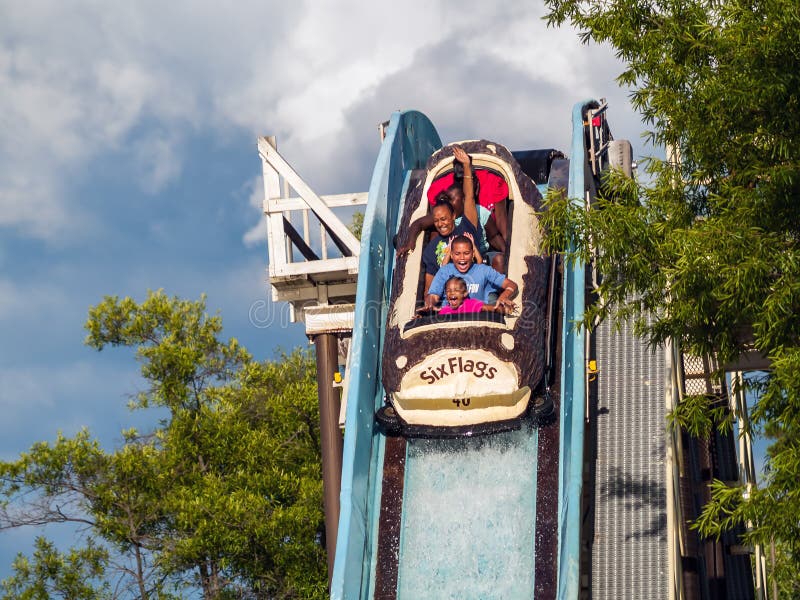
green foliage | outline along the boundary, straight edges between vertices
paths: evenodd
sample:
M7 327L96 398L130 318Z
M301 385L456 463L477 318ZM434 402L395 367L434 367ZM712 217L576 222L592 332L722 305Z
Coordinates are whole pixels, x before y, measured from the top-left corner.
M733 416L725 403L720 403L716 398L705 395L689 395L684 397L682 401L668 417L671 424L689 432L692 436L700 438L710 436L715 427L726 434L733 431Z
M110 585L102 582L108 560L108 553L89 539L84 547L70 550L66 555L58 552L50 541L38 536L35 543L35 550L31 561L20 553L13 563L14 575L2 582L3 600L50 600L56 598L67 600L101 600L113 598Z
M800 122L794 116L800 106L800 13L794 0L770 0L756 3L739 0L646 0L634 3L620 0L546 0L551 26L568 22L580 29L582 40L612 45L625 65L618 82L630 88L632 104L643 116L651 143L670 149L679 160L650 159L645 163L648 185L641 186L610 173L595 211L585 212L562 197L550 196L546 218L552 248L565 249L574 241L573 259L589 259L591 241L598 250L596 265L605 276L599 293L604 302L589 309L585 323L611 316L636 319L638 330L654 343L672 339L694 354L716 351L724 362L739 355L749 340L772 361L773 369L761 385L761 397L752 417L754 428L772 436L764 488L745 496L742 489L714 485L713 499L698 522L702 533L711 535L737 524L752 523L749 541L769 545L774 542L784 573L796 574L800 567L800 372ZM692 431L705 431L713 420L696 397L672 417ZM647 312L658 316L651 325L643 317Z
M139 395L138 407L165 406L174 412L180 409L199 409L208 386L225 384L231 380L238 369L252 359L234 338L225 343L217 339L223 329L220 316L209 317L205 312L205 299L195 302L168 297L162 293L151 293L140 306L132 298L107 297L98 305L90 309L86 328L88 332L86 344L101 351L106 345L135 347L142 375L151 385L150 390Z
M770 581L770 585L774 584L777 589L777 598L796 598L800 597L800 578L797 573L797 566L791 557L797 555L797 549L793 549L787 548L785 544L779 542L770 546L766 550L768 554L768 562L771 566Z
M351 222L348 226L348 228L355 237L360 240L362 235L363 226L364 220L364 213L360 211L357 211L353 213Z
M151 598L181 597L183 589L200 588L204 598L322 598L327 592L326 556L320 542L323 526L319 425L314 360L308 352L297 351L274 362L258 363L234 340L220 341L221 319L206 315L204 301L192 302L152 292L141 305L130 299L108 298L90 310L87 343L101 351L106 345L134 347L148 388L138 395L133 408L166 407L168 414L152 432L126 431L124 444L108 453L84 431L69 440L60 435L53 444L38 443L15 462L0 463L0 525L7 527L68 521L84 524L125 565L119 575L130 597Z

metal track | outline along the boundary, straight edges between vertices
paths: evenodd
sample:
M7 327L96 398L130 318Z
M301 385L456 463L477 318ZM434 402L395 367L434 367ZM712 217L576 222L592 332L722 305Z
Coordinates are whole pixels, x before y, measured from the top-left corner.
M630 323L614 332L610 323L602 323L592 338L597 361L597 375L590 375L589 430L593 433L587 440L587 450L595 454L593 483L589 482L587 493L594 495L593 515L589 512L587 525L593 526L590 581L587 586L590 597L598 599L668 599L667 487L665 462L665 402L666 356L663 350L651 351L642 340L635 337Z

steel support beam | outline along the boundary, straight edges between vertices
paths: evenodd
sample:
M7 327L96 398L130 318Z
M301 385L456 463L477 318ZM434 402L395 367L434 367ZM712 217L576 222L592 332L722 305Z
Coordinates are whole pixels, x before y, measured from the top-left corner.
M338 347L336 334L322 333L314 337L316 352L318 393L319 400L324 502L326 543L329 583L333 571L340 507L340 494L342 463L343 439L338 423L341 402L339 388L334 387L334 374L338 369Z

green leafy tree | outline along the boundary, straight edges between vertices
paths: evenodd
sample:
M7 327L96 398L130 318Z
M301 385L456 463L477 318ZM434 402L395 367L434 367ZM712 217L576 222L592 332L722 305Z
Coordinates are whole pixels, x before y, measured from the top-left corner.
M2 582L3 596L4 600L49 600L55 598L66 600L103 600L112 598L111 587L103 581L109 553L89 539L84 547L71 550L67 553L60 553L51 542L42 537L37 537L32 560L18 554L13 565L14 575Z
M204 598L317 598L325 596L327 582L325 554L321 542L323 524L319 429L314 362L309 353L297 351L277 362L257 363L236 340L220 341L221 318L206 315L204 301L190 302L151 292L143 303L110 297L89 311L87 344L102 351L107 345L135 348L147 386L131 403L135 409L155 408L161 418L157 427L147 433L124 431L124 444L108 453L84 431L73 438L58 437L54 443L38 443L15 462L0 463L1 526L8 527L69 521L83 525L114 554L120 597L157 598L181 597L190 589L200 589ZM16 579L28 582L17 569Z
M362 235L364 220L365 213L357 210L353 214L351 222L348 226L348 228L355 237L360 240Z
M800 369L800 122L794 115L800 106L800 13L794 0L743 1L739 0L645 0L633 3L620 0L547 0L550 25L569 23L580 29L583 41L611 45L625 65L618 82L631 89L631 103L643 116L649 141L668 150L669 160L650 159L646 166L649 182L645 187L612 173L596 210L586 213L562 198L551 198L548 219L553 247L565 248L568 238L578 244L573 257L588 260L592 243L598 248L597 265L605 277L599 293L606 303L591 307L585 321L613 315L638 319L639 331L657 343L671 337L694 353L717 352L724 362L739 355L749 340L772 361L772 370L760 383L760 398L752 416L754 426L774 439L768 451L768 468L762 488L749 496L718 483L699 523L702 533L714 535L736 524L751 523L750 542L775 543L793 578L780 580L788 596L800 595L796 574L800 568ZM708 431L714 421L708 418L708 399L695 398L673 416L696 432ZM650 326L642 317L649 312L659 316Z

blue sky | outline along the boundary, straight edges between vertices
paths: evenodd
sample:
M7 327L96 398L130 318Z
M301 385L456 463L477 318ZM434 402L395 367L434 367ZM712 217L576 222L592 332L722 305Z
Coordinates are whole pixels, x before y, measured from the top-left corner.
M390 2L316 2L240 1L222 10L217 3L194 1L116 3L84 0L24 2L13 0L0 4L0 376L0 459L12 459L35 442L87 427L111 448L123 427L148 424L152 416L128 413L125 404L140 384L131 354L123 350L93 351L82 345L87 308L107 295L143 297L149 288L193 299L206 292L209 309L223 314L226 335L238 337L257 358L272 358L276 347L289 348L307 343L301 326L277 323L267 329L252 322L250 309L270 300L265 275L267 256L257 135L275 134L282 153L319 194L366 191L379 144L376 126L397 109L420 109L432 119L444 141L487 137L515 149L569 146L571 105L587 97L608 97L615 136L630 138L639 153L641 125L613 80L621 68L608 49L582 46L573 30L546 30L536 1L511 7L482 2L408 1L399 13ZM27 551L32 534L0 533L0 577L16 551Z

